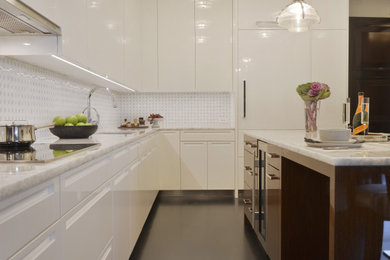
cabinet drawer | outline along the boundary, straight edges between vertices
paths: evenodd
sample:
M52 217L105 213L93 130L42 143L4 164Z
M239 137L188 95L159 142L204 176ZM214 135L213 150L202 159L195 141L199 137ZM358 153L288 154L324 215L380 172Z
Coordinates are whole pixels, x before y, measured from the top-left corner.
M267 164L271 165L277 169L280 170L281 168L281 149L273 145L268 144L267 146L267 150L266 159Z
M36 238L28 244L21 250L16 254L8 260L28 260L32 259L47 260L61 259L61 248L60 235L58 229L58 225L55 225L49 228Z
M62 236L63 259L100 259L97 257L101 256L107 246L107 242L112 238L112 188L110 183L107 183L99 188L84 201L71 210L63 217L59 223Z
M210 131L206 131L198 130L196 131L181 131L181 141L234 141L235 139L233 130L226 130Z
M59 177L22 193L0 202L0 259L7 259L30 241L45 229L57 220L60 216L60 211L59 207L60 203L59 190Z

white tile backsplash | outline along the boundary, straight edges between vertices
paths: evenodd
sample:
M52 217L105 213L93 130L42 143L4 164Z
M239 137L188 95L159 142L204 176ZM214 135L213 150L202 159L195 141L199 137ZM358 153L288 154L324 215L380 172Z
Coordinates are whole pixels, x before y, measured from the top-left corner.
M70 79L60 74L7 57L2 56L0 60L0 121L25 120L36 126L50 124L53 118L58 115L64 116L77 114L86 107L89 90L94 87ZM107 130L116 128L124 118L131 119L141 117L147 118L152 113L158 113L165 117L160 126L168 128L234 128L234 108L233 95L229 93L155 93L115 94L117 100L118 108L113 108L110 96L102 89L94 93L91 100L92 107L96 108L100 115L99 130ZM37 138L44 138L52 135L47 128L36 131Z
M92 86L85 85L75 81L70 80L66 77L60 74L28 64L6 57L0 57L0 121L11 120L27 120L29 123L37 126L49 124L55 116L59 115L64 116L76 114L80 112L86 107L88 94ZM91 102L92 106L96 108L100 115L100 120L99 129L107 129L115 127L120 123L120 108L113 108L111 99L103 88L95 92L92 97ZM36 132L38 138L46 137L51 135L48 129L43 129Z
M160 124L162 128L234 128L234 110L233 95L229 93L136 93L132 94L121 95L120 99L121 115L121 119L127 118L129 120L140 117L147 118L151 113L163 115L164 119Z

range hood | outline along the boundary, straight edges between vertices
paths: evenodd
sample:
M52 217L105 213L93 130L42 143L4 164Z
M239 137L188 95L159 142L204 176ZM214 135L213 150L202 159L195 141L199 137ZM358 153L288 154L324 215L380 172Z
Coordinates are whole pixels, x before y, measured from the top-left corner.
M25 4L18 0L0 0L0 55L35 55L60 54L61 50L61 28Z

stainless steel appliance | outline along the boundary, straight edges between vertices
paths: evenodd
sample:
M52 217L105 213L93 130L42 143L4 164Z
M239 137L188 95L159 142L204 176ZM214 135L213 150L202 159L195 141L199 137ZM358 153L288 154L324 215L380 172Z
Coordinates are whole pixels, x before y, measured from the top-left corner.
M280 255L281 199L281 160L280 151L274 146L247 136L244 137L245 144L244 155L244 187L243 197L245 205L244 208L244 215L254 230L260 242L267 253L272 260L276 260L280 259Z
M61 28L19 0L0 0L0 55L38 55L61 54Z

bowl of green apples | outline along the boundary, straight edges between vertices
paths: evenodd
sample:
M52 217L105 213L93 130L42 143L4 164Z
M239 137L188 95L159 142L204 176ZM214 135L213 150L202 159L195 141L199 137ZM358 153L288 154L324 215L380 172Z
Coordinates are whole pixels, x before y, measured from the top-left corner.
M80 114L67 116L68 117L57 116L53 119L54 127L49 128L52 134L62 139L70 139L87 138L92 135L97 131L98 125L94 125L90 123L87 123L87 117L82 113L78 113Z

